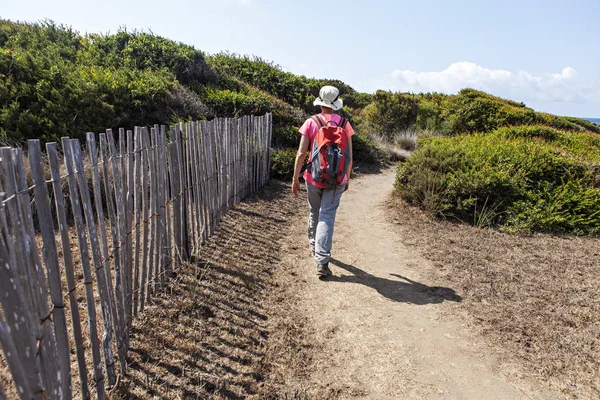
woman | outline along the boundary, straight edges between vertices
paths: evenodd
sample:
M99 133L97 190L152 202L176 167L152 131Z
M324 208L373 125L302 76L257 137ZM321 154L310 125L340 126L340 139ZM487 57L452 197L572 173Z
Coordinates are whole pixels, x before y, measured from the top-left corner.
M329 265L336 212L343 192L348 189L348 181L352 167L352 136L355 132L349 122L333 112L342 108L343 103L339 96L339 90L332 86L323 86L320 91L319 95L313 104L321 107L321 113L306 120L300 129L301 139L295 162L292 190L293 195L297 197L300 186L299 176L307 152L311 146L316 135L323 125L336 126L343 128L343 132L348 138L348 158L345 164L346 168L341 183L334 188L328 188L322 182L316 182L308 169L303 173L307 188L309 208L308 231L309 244L317 265L317 275L322 279L332 274ZM313 159L308 159L310 164Z

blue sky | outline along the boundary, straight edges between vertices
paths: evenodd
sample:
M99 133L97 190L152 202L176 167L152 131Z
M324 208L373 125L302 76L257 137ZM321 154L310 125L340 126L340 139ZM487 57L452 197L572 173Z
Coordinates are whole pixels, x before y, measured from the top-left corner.
M0 4L0 17L13 20L34 21L47 18L68 25L81 32L113 32L124 25L129 29L151 30L159 35L189 44L210 53L226 50L237 53L257 55L271 61L294 73L317 77L341 79L361 91L372 92L378 89L409 91L438 91L451 93L468 86L520 101L536 109L562 115L600 117L600 0L505 0L501 1L463 0L425 0L413 1L387 0L328 2L310 0L299 2L280 0L217 0L209 1L163 0L127 1L23 0Z

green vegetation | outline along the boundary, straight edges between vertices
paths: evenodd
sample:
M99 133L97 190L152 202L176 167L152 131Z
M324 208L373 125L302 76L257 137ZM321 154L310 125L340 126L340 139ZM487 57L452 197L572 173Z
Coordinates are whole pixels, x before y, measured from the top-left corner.
M297 153L297 148L283 148L281 149L274 149L271 155L271 172L273 177L284 179L291 179L293 172L295 161L295 157Z
M416 130L419 137L418 148L407 161L398 166L396 183L397 193L409 202L422 208L434 215L458 219L479 227L494 226L505 230L528 233L536 231L600 235L600 126L585 120L536 112L521 103L499 98L473 89L464 89L454 96L435 93L412 94L378 91L360 116L362 130L375 133L392 147L406 147L401 144Z
M414 125L417 119L418 113L418 104L415 96L401 93L393 93L380 90L373 96L373 102L367 106L362 114L364 122L362 126L371 132L376 132L385 138L391 139L397 133L407 129Z
M49 22L31 25L0 21L0 138L11 143L21 142L26 138L39 138L45 141L56 140L62 136L82 137L86 131L100 131L109 127L130 126L152 121L162 123L167 122L175 115L181 118L202 118L210 112L191 92L177 81L174 72L164 67L146 68L139 64L131 57L120 63L111 64L106 61L117 51L107 52L101 45L104 38L91 36L83 37L69 29ZM131 39L143 35L127 34ZM131 49L123 46L123 51Z
M454 96L435 93L412 94L378 91L360 116L362 131L375 132L392 147L404 147L402 141L410 137L412 132L417 131L419 136L418 148L407 161L398 166L396 183L397 193L409 202L427 210L434 215L458 219L479 227L492 226L507 230L527 233L537 231L578 234L600 234L600 126L579 118L562 117L536 112L524 104L500 98L472 89L464 89Z
M398 166L396 186L402 196L410 202L421 206L433 213L481 225L481 216L485 218L485 225L497 226L510 231L530 232L535 231L581 234L600 234L600 136L596 134L563 131L548 127L534 125L529 126L503 127L487 133L423 139L418 150L404 163Z
M363 128L390 137L410 127L428 131L435 131L444 135L456 135L477 132L486 132L506 126L541 124L559 129L578 131L589 131L600 134L600 126L585 120L569 117L561 117L535 111L524 104L490 95L473 89L463 89L456 95L447 95L436 93L412 94L378 91L362 116ZM382 114L388 118L382 119Z
M292 74L264 59L223 53L208 55L190 46L165 39L150 33L120 31L111 35L81 35L67 27L48 22L26 24L0 20L0 142L21 143L28 137L54 142L62 136L83 138L84 132L148 124L167 124L181 121L273 112L273 176L288 178L291 174L298 141L297 129L308 116L316 111L312 103L322 85L330 84L339 88L345 107L339 112L350 120L358 134L353 139L356 162L377 162L399 150L413 150L416 136L419 144L410 158L398 167L397 192L407 200L436 214L460 219L478 226L497 226L510 231L543 231L598 235L600 231L600 126L584 120L537 112L522 103L499 98L477 90L465 89L454 95L435 93L415 94L378 91L373 95L358 92L341 81L309 78ZM386 143L393 151L382 149L381 143Z
M343 112L351 118L355 108L365 107L370 101L370 95L360 93L339 81L311 79L282 71L280 67L257 58L243 57L223 53L210 56L190 46L165 39L149 33L121 31L111 35L92 34L83 36L67 27L48 22L24 24L0 19L0 139L12 143L35 137L47 141L65 136L80 137L87 131L101 131L109 127L129 126L158 123L166 124L183 120L211 118L217 116L231 117L247 114L274 113L274 145L281 147L298 145L297 128L315 109L312 102L322 84L330 83L339 87L347 105Z

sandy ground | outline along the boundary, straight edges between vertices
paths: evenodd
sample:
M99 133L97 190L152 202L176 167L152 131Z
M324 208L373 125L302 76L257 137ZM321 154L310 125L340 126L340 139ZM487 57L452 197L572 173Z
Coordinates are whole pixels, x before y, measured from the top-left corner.
M385 205L393 186L394 172L390 170L353 180L349 190L344 195L337 216L331 267L334 275L324 281L317 279L312 259L305 241L305 215L298 215L292 229L289 242L284 244L287 255L282 261L286 270L294 276L293 310L307 320L312 333L307 341L314 347L305 369L309 371L307 380L289 377L287 387L295 386L294 397L314 398L425 399L519 399L560 398L529 378L515 365L503 360L490 348L485 345L458 318L453 318L453 308L457 310L462 299L452 288L428 285L428 276L432 266L403 243L402 235L388 217ZM307 207L303 198L298 198L298 207Z

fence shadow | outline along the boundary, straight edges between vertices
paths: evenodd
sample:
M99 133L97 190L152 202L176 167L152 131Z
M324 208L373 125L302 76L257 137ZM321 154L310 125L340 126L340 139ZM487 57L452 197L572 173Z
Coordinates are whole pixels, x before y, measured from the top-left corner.
M293 201L289 195L289 186L275 181L231 210L223 219L212 237L195 257L194 263L184 264L164 294L155 297L152 306L136 320L131 344L129 376L118 387L119 396L125 399L139 399L152 397L171 398L245 398L259 395L261 386L269 367L264 365L265 349L269 334L269 310L265 308L264 298L273 286L271 275L273 265L278 262L278 242L282 239L281 230L289 220L286 216L287 202Z
M354 275L348 276L330 276L325 281L334 282L357 283L374 289L383 296L388 299L393 301L420 305L441 303L445 301L459 302L463 299L453 289L444 287L430 286L414 281L398 274L389 274L401 280L381 278L368 273L362 269L332 258L331 263L336 266L345 270Z

